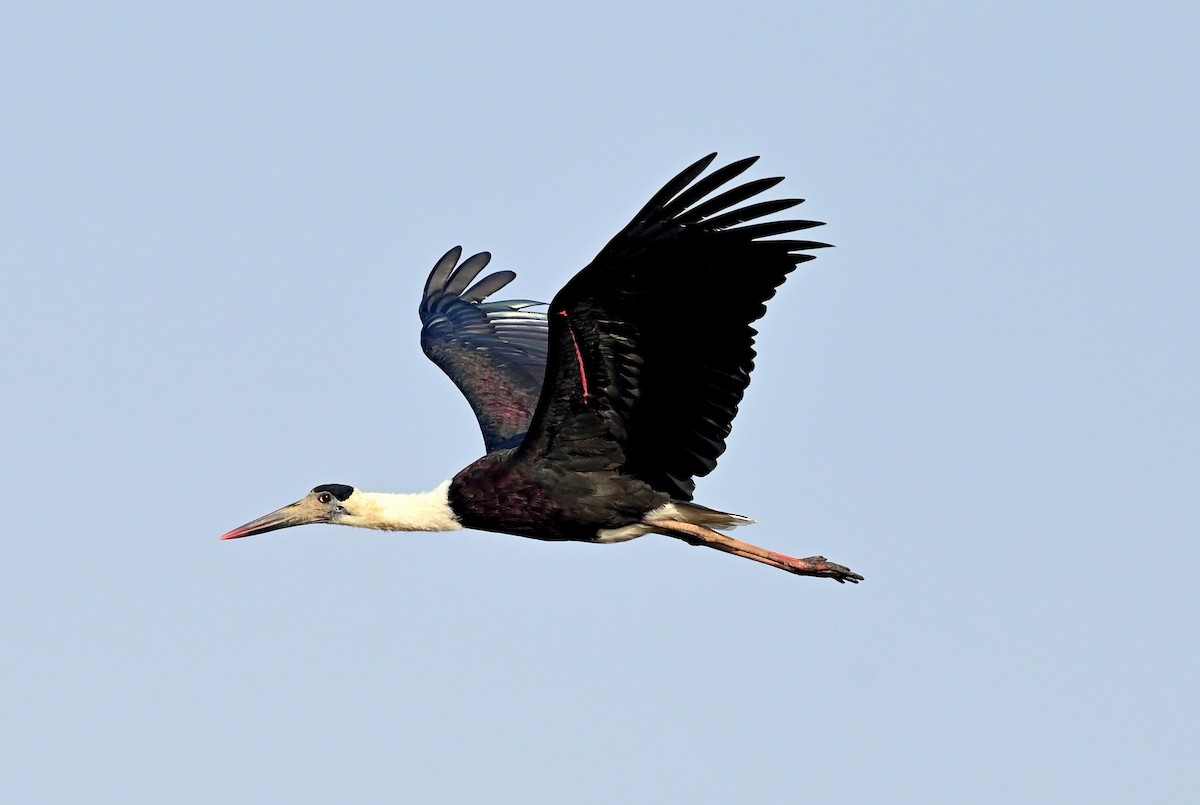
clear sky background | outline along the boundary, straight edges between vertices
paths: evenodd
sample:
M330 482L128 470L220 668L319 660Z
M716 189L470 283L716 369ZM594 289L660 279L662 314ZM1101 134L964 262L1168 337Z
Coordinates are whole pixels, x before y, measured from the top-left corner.
M3 555L0 565L0 801L13 802L951 803L1193 801L1197 784L1200 461L1197 12L1196 3L720 3L592 4L7 3L0 13L0 161ZM726 159L763 154L752 176L781 175L834 248L792 275L763 321L758 368L720 468L699 486L697 500L759 520L738 536L793 555L824 554L866 575L858 587L805 578L656 536L617 546L559 545L475 532L402 536L317 525L223 544L217 535L330 481L381 491L428 490L480 455L481 441L466 403L418 349L416 305L429 266L451 245L494 252L496 267L518 270L513 296L549 299L671 174L713 149Z

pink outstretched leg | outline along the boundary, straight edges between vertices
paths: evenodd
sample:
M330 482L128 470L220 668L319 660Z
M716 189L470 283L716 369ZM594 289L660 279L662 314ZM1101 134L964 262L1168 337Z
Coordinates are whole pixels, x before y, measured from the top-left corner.
M751 544L734 539L707 527L679 520L655 520L646 522L653 526L657 532L680 539L693 545L701 545L760 562L795 574L826 578L830 578L841 583L858 583L864 577L843 566L828 561L824 556L797 558L767 550Z

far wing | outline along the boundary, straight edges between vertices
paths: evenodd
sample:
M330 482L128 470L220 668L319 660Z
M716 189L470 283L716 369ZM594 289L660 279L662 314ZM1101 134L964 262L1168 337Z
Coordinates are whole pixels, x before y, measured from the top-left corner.
M427 280L419 312L422 323L421 343L424 353L447 374L466 398L477 417L488 452L519 445L535 410L545 371L548 326L546 313L529 309L541 303L525 300L485 302L486 298L511 282L516 276L513 271L494 272L468 288L490 260L490 253L478 253L456 266L463 250L455 246L438 261Z

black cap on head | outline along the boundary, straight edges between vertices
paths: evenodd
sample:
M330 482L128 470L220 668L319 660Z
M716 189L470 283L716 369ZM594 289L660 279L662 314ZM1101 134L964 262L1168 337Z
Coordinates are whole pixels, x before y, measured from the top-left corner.
M334 495L340 501L345 501L353 493L354 488L350 486L342 484L326 484L318 486L311 490L314 493L328 492Z

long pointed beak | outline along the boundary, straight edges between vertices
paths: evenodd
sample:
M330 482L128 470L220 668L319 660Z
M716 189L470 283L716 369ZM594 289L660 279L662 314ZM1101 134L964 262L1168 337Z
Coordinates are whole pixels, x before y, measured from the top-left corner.
M268 532L280 529L322 521L324 512L313 507L307 498L262 516L224 534L220 539L225 540L235 539Z

